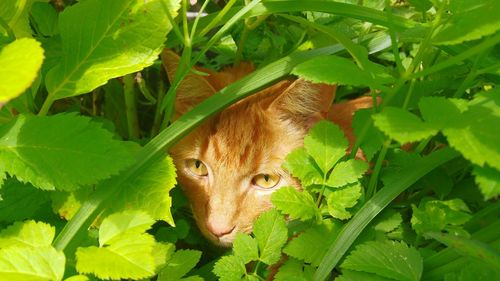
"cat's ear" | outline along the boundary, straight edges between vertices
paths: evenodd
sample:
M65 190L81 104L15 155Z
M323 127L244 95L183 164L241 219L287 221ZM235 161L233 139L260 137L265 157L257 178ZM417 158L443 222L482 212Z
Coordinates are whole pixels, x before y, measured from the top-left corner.
M195 67L195 70L199 72L207 73L207 76L200 75L190 72L180 84L177 90L175 105L176 116L181 115L212 95L216 92L214 88L208 80L208 76L213 74L211 71ZM163 64L167 73L168 78L170 82L174 81L175 74L180 62L180 58L176 53L166 48L162 53L161 56Z
M314 83L301 79L297 79L292 83L281 93L277 96L271 104L270 108L279 112L282 118L291 120L300 125L303 125L308 128L318 121L326 117L335 96L336 86Z

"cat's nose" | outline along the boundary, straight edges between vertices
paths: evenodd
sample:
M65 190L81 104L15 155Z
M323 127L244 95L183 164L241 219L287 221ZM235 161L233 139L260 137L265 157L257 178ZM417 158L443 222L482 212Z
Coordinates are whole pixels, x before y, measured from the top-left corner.
M208 231L214 235L215 236L219 238L225 235L229 234L235 229L235 225L230 225L217 223L211 222L207 222L206 226Z

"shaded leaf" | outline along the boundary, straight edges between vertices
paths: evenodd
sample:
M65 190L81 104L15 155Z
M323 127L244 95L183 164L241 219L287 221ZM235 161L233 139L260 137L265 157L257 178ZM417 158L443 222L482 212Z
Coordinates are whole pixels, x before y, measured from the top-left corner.
M201 256L201 252L193 250L179 250L174 253L165 266L160 272L158 276L158 281L174 281L179 280L185 275L193 268L195 267L199 260Z
M31 218L47 204L49 203L49 198L46 192L38 189L29 184L24 184L18 181L14 177L6 180L0 191L1 196L0 205L0 221L7 222L12 222Z
M473 169L473 173L475 176L475 180L478 185L486 201L497 196L500 195L500 173L498 170L488 167L483 167L475 166Z
M358 246L346 259L341 265L341 268L350 270L374 273L380 276L405 281L416 281L420 280L422 274L423 266L422 258L419 253L415 248L409 247L403 242L389 241L383 242L368 242Z
M385 107L382 112L372 116L376 127L378 128L391 138L403 144L405 143L419 141L431 136L437 133L437 130L422 121L415 115L403 109L392 107Z
M363 134L364 136L360 143L360 146L367 160L370 161L373 157L381 148L383 144L383 134L374 126L374 122L372 118L373 111L370 109L362 109L356 111L354 116L353 123L353 130L355 135L358 141Z

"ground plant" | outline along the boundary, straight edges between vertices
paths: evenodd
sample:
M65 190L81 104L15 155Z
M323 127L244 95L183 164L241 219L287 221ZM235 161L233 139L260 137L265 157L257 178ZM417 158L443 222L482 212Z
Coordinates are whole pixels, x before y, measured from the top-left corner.
M414 281L418 280L475 281L500 280L500 88L500 0L489 0L149 0L1 0L0 13L0 280L169 280L337 280L341 281L388 280ZM234 103L279 80L294 77L337 86L336 103L367 95L373 97L373 108L356 111L352 125L356 141L347 154L348 143L340 127L326 120L313 125L301 147L289 153L283 167L303 184L301 193L292 187L282 187L272 194L273 209L262 214L255 222L252 234L238 234L231 249L218 248L203 238L196 227L186 198L176 183L176 171L167 149L206 119ZM253 62L257 71L229 85L179 118L172 118L177 87L195 64L214 71L245 61ZM159 57L164 47L175 51L182 57L174 79L168 80ZM355 158L357 150L362 150L366 161Z

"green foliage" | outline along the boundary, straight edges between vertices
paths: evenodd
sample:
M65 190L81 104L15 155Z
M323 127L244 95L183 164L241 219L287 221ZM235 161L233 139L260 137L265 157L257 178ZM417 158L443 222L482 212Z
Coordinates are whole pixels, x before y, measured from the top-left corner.
M128 166L132 162L133 154L124 143L114 139L111 133L101 127L102 125L86 117L78 116L74 114L61 114L47 117L29 116L21 115L11 122L0 127L0 157L5 160L3 169L12 176L16 176L21 182L28 182L39 188L49 190L73 190L85 185L93 184L100 180L107 178Z
M388 242L368 242L357 247L346 259L340 266L344 269L372 273L380 276L403 281L420 280L422 274L423 266L422 258L419 253L415 248L409 247L403 242L386 241Z
M271 198L274 206L283 213L290 215L290 217L294 219L307 220L318 217L319 213L315 203L312 197L309 193L305 192L299 192L296 188L292 187L284 187L274 192Z
M28 38L24 38L15 41L3 47L0 51L0 64L2 67L0 70L0 105L22 94L34 81L42 64L44 57L44 51L40 45L40 43L33 39Z
M127 1L115 0L105 1L91 0L79 3L64 10L59 17L59 25L63 54L61 62L53 67L47 75L46 82L50 99L58 99L77 95L88 92L106 83L109 79L140 70L152 64L160 52L165 36L172 27L169 23L167 17L162 8L162 0L148 1L125 0ZM178 6L178 1L167 1L174 17Z
M500 42L499 1L492 0L324 1L320 0L242 1L199 1L191 6L187 0L87 0L83 1L2 0L0 6L0 280L120 280L265 280L275 273L274 280L431 280L496 280L500 278L498 202L500 176L500 106L498 46ZM343 123L335 125L326 120L311 124L321 115L303 116L309 130L302 145L288 154L281 167L299 181L280 184L270 197L275 209L260 215L250 233L237 233L230 253L223 254L203 240L189 213L189 202L175 189L176 179L174 163L165 151L206 119L243 98L292 74L309 81L337 85L335 110L327 113ZM244 60L252 62L257 70L226 87L182 116L171 118L178 84L194 64L216 71ZM168 81L158 56L165 45L183 55L173 82ZM185 11L198 11L203 6L205 16L193 19L186 17Z

